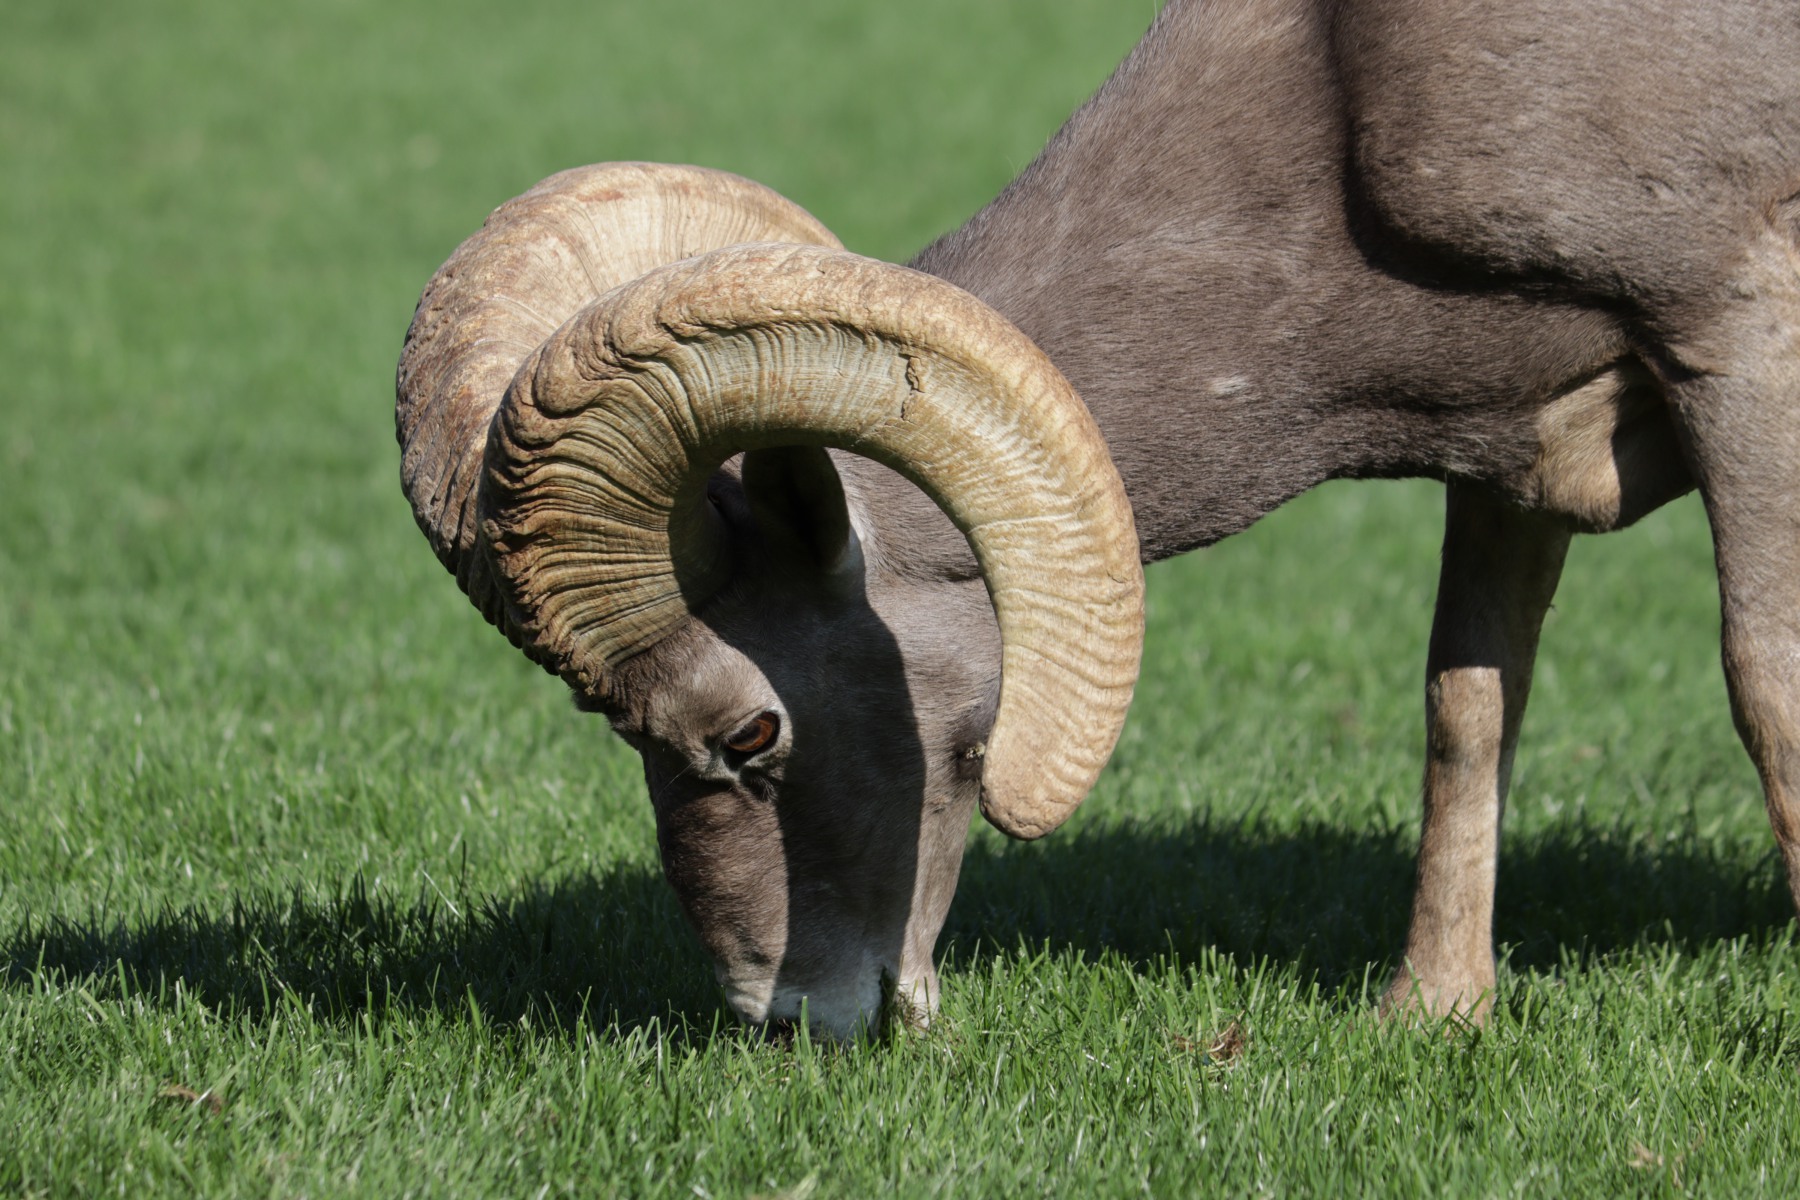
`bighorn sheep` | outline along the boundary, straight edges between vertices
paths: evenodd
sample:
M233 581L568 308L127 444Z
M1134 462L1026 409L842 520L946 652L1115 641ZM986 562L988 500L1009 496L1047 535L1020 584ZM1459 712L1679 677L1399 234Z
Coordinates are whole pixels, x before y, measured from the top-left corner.
M406 491L430 543L482 613L642 753L665 870L739 1014L752 1022L798 1015L842 1034L874 1012L885 973L927 1011L937 1000L932 951L954 889L971 805L1019 838L1048 834L1079 804L1112 749L1137 675L1144 562L1217 541L1326 478L1432 476L1448 485L1442 579L1428 658L1424 825L1411 927L1385 1007L1484 1015L1494 982L1491 922L1498 826L1540 628L1572 531L1614 530L1698 485L1715 535L1732 711L1761 777L1790 884L1800 896L1800 5L1787 1L1173 0L1116 74L991 205L902 268L854 256L797 206L744 179L695 168L621 164L563 172L499 208L426 287L399 365L398 424Z

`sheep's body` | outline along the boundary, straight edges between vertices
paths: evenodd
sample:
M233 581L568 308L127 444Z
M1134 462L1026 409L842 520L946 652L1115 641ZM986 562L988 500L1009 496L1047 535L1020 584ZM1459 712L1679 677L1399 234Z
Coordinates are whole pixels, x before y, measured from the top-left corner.
M1615 529L1698 485L1715 529L1733 710L1762 777L1790 882L1800 893L1800 457L1800 4L1759 3L1377 0L1173 0L1123 67L993 204L914 263L987 301L1043 348L1088 402L1124 481L1147 562L1219 540L1325 478L1427 475L1448 483L1445 561L1428 662L1424 833L1411 931L1388 1006L1483 1014L1492 989L1491 920L1499 818L1542 620L1572 531ZM735 580L674 635L624 664L605 692L585 697L643 752L667 871L741 1013L754 1020L794 1015L805 997L816 1022L843 1031L871 1012L884 971L924 1003L936 997L929 955L951 897L1000 680L1000 639L970 546L932 503L901 477L853 456L773 458L714 477L709 494L738 551ZM720 758L724 725L763 705L793 732L768 761ZM855 576L817 570L824 549Z
M1777 205L1800 186L1800 73L1792 59L1800 10L1791 6L1537 5L1428 3L1322 4L1311 0L1222 0L1172 6L1118 74L997 202L915 262L987 299L1047 349L1097 415L1132 495L1147 559L1161 558L1232 533L1299 491L1329 477L1421 474L1477 480L1522 507L1551 509L1589 529L1623 525L1682 489L1685 472L1658 390L1666 376L1706 369L1703 327L1730 301L1732 273L1757 240L1794 229L1772 223ZM1589 446L1605 408L1625 409L1624 485L1609 486Z
M1133 503L1146 562L1219 540L1325 478L1425 475L1450 485L1444 568L1429 661L1425 835L1407 960L1388 1001L1484 1012L1492 986L1491 919L1498 826L1542 616L1553 594L1570 531L1616 530L1701 482L1720 538L1729 672L1740 726L1769 788L1770 814L1800 903L1800 497L1800 105L1800 5L1446 3L1441 0L1177 0L1106 86L995 203L914 261L988 301L1027 332L1074 382L1100 423Z

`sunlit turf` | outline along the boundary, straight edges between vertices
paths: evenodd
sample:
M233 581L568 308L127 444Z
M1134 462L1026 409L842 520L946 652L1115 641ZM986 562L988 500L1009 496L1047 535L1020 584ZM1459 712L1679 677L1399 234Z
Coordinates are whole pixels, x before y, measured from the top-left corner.
M1716 659L1716 603L1702 513L1690 498L1623 535L1578 541L1546 639L1502 850L1500 1005L1487 1032L1384 1030L1368 1014L1403 932L1417 816L1421 687L1441 499L1433 484L1330 485L1235 540L1153 571L1147 669L1126 735L1096 794L1062 833L1022 846L977 827L944 943L945 1012L931 1032L848 1049L763 1043L729 1023L659 871L633 756L481 623L418 538L397 487L389 381L400 338L423 280L493 204L568 164L637 157L720 165L765 180L810 207L857 249L899 259L991 196L1102 77L1153 16L1149 3L781 4L260 6L161 0L0 10L0 498L0 1194L415 1195L1312 1194L1791 1194L1800 1138L1800 962L1753 775L1732 733Z

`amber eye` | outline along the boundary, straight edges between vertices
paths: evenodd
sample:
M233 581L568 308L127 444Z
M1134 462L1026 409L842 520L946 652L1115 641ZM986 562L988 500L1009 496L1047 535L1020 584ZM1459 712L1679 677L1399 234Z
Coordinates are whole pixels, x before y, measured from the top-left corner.
M766 748L775 740L780 728L780 718L775 712L765 711L725 738L724 747L735 753L745 755L754 754Z

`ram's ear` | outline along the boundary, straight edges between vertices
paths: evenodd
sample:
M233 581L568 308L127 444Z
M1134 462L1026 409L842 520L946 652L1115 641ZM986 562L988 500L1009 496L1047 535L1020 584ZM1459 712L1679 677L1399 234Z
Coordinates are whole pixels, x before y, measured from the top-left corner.
M799 446L749 451L743 456L742 485L756 523L776 552L798 557L827 576L860 580L863 566L861 547L852 525L842 482L828 452L821 447Z

